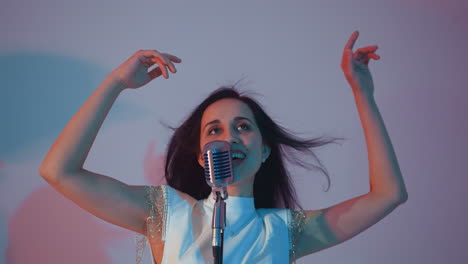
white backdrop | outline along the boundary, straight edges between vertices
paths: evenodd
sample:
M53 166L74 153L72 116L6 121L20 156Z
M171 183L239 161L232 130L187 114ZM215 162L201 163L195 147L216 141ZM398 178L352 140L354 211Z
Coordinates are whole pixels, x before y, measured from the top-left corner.
M369 187L366 149L363 134L352 95L340 69L341 52L350 34L357 28L361 33L356 46L379 45L380 61L370 63L376 87L375 97L396 151L409 193L409 200L382 221L349 241L301 259L299 263L459 263L468 258L466 247L468 241L466 200L467 114L467 2L461 0L333 1L139 1L105 0L100 1L2 0L0 12L0 208L0 263L130 263L134 261L133 233L111 225L90 215L57 194L38 174L38 168L46 152L72 115L109 72L119 65L138 49L155 49L174 54L184 60L170 80L158 79L141 89L124 91L118 99L97 137L85 166L89 170L108 175L130 184L158 184L161 174L162 157L171 132L160 121L176 126L206 96L221 85L243 80L244 88L261 94L258 98L272 116L283 125L307 137L326 135L348 138L342 145L329 145L317 153L330 172L332 187L324 193L325 178L317 173L294 169L294 178L300 200L305 209L320 209L365 193Z

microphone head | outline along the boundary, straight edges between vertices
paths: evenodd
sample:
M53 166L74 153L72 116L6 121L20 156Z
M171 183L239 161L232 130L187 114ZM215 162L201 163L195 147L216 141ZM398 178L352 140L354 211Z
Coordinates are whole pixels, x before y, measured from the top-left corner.
M233 173L231 157L231 144L225 141L213 141L206 144L203 149L203 154L205 173L205 177L207 184L211 187L226 187L233 182Z

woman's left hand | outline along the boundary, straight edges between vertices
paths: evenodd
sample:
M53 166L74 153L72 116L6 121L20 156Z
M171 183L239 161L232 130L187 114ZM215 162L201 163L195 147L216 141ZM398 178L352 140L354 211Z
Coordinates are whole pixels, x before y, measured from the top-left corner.
M341 67L349 84L350 84L354 92L363 93L372 97L374 89L373 81L368 65L370 59L378 60L381 57L375 53L378 47L376 46L369 46L360 48L353 53L353 47L358 37L359 33L358 31L354 31L350 37L344 49L342 58Z

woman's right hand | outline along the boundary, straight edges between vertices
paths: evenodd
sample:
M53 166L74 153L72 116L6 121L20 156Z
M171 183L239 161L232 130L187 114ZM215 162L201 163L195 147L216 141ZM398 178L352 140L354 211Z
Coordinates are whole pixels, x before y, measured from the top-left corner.
M125 88L138 88L146 84L152 80L162 75L167 79L169 78L168 70L176 74L176 69L173 63L180 63L181 59L173 55L165 53L160 53L155 50L139 50L110 74L111 78L119 83ZM159 65L150 71L147 70L155 64Z

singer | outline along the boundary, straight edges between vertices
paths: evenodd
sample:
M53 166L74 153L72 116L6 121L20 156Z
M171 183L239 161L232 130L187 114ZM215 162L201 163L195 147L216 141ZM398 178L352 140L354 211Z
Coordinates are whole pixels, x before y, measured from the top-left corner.
M305 210L298 204L286 165L285 159L302 164L292 153L296 151L307 153L319 163L317 167L328 177L327 173L314 154L313 149L337 141L331 138L300 139L274 122L255 100L238 92L232 87L223 87L215 91L204 100L175 131L168 145L165 173L168 185L152 186L129 186L110 177L92 172L83 168L84 161L103 122L114 102L123 90L136 89L161 76L167 79L171 73L176 74L175 64L181 63L181 59L173 55L152 50L140 50L108 75L68 123L49 151L39 169L41 176L58 191L87 211L104 220L143 235L150 249L153 263L213 263L211 219L214 203L212 191L205 180L203 149L206 144L213 141L224 141L230 143L232 160L233 182L227 187L226 214L223 259L224 263L291 263L301 257L335 245L347 240L370 227L407 200L407 192L393 147L373 95L374 85L368 66L370 59L378 60L377 46L368 46L352 51L359 34L356 30L351 35L344 48L341 67L353 93L366 140L369 164L370 192L325 209ZM137 253L137 263L141 261L141 252Z

